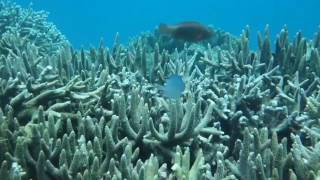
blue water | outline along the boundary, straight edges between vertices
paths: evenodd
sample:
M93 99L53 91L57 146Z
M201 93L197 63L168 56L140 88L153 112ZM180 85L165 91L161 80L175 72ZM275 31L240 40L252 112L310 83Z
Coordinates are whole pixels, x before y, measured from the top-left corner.
M251 28L251 46L254 46L256 41L256 33L258 30L263 31L266 24L269 24L272 37L276 35L285 23L289 28L289 34L291 38L294 37L295 33L301 30L306 37L312 38L315 31L318 31L318 26L320 23L320 16L318 12L320 5L320 0L234 0L199 0L195 1L187 0L127 0L76 0L16 0L17 3L26 7L32 2L32 7L36 10L45 10L50 12L49 21L53 22L66 36L76 48L82 47L97 46L101 37L105 40L105 44L110 46L117 31L120 33L120 39L122 43L126 43L130 37L137 35L144 31L153 31L160 22L167 23L175 23L183 21L195 20L207 24L212 24L215 28L220 28L235 35L239 35L244 27L248 24Z

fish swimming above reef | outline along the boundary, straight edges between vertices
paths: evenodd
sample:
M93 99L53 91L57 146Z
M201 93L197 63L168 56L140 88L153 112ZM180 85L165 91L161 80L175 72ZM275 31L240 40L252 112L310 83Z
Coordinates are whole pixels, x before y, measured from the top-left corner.
M181 40L189 42L197 42L211 38L213 35L213 30L207 26L201 24L197 22L184 22L174 25L169 25L161 23L158 29L160 34L165 34L170 36L175 39Z
M172 75L168 78L163 86L160 86L160 90L163 95L164 96L171 99L178 99L182 94L185 88L185 84L183 81L181 76L176 74Z

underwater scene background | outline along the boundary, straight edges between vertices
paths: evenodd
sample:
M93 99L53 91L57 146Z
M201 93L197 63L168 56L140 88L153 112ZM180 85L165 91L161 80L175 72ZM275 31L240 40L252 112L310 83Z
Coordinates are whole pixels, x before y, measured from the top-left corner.
M230 0L219 1L215 0L183 1L160 0L150 1L146 0L130 1L123 0L111 1L94 0L96 1L78 0L77 2L61 0L50 1L30 0L17 0L18 4L28 7L32 3L31 7L37 10L45 10L51 13L47 19L54 23L62 33L66 35L75 48L88 47L98 44L102 37L108 46L112 45L114 35L119 32L121 42L126 43L129 38L137 35L144 31L153 31L159 23L164 23L173 24L185 21L198 21L223 30L235 35L239 35L245 26L249 24L251 31L251 39L255 39L251 43L251 48L256 48L256 31L263 31L266 24L270 24L270 30L272 42L275 40L275 36L284 25L287 24L292 39L296 32L301 30L305 37L312 38L318 27L320 20L317 7L320 7L320 1L316 0L309 0L305 2L298 0Z
M320 34L318 10L320 4L317 0L301 1L294 0L246 1L144 1L70 1L39 1L7 0L0 0L0 180L23 179L52 180L94 179L131 180L228 180L232 179L249 180L320 180Z

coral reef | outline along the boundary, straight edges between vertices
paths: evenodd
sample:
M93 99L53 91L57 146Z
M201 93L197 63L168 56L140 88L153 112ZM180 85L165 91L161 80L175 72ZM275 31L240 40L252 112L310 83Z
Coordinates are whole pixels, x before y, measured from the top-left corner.
M258 34L258 51L249 50L249 27L245 28L239 38L222 31L215 31L216 36L211 41L195 44L185 44L181 46L173 42L166 42L156 33L146 33L133 39L126 45L118 44L118 34L111 49L105 48L102 40L98 48L74 50L54 26L46 22L44 13L21 9L15 5L2 0L0 4L0 29L7 31L1 32L0 55L0 179L146 179L212 179L216 180L225 179L259 180L270 179L316 179L320 177L320 55L320 31L316 33L314 41L306 40L299 31L293 41L289 43L288 30L285 26L280 32L276 40L275 53L272 52L268 25L265 30L264 35ZM180 74L186 83L186 89L181 99L175 101L162 97L156 86L162 83L172 74Z
M37 47L37 50L40 56L46 56L51 55L57 52L60 47L67 42L66 38L59 32L55 25L46 21L48 13L44 11L34 11L30 8L28 9L24 9L19 6L8 0L0 0L0 53L5 56L9 54L19 56L23 56L20 54L18 54L20 49L27 49L28 44L32 44Z

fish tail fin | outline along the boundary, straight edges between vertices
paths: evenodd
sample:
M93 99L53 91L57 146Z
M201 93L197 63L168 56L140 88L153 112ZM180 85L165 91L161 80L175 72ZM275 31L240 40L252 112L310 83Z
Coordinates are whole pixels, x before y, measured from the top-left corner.
M163 34L170 34L172 32L172 28L166 24L162 23L160 23L158 28L160 33Z

